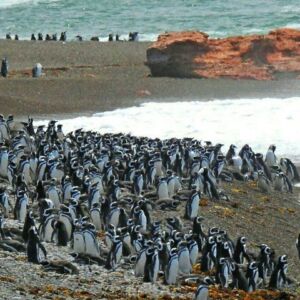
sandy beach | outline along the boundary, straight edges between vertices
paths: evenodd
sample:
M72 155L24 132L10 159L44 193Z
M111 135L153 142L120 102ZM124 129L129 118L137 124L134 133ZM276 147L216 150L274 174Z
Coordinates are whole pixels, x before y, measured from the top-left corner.
M279 80L269 81L237 80L225 79L214 80L197 79L151 78L149 68L144 64L146 60L146 50L150 43L142 42L115 42L111 43L95 42L70 42L64 43L56 42L9 41L0 40L0 57L7 57L9 61L10 71L8 78L0 78L0 97L1 113L6 114L12 113L20 117L30 115L34 116L72 114L87 115L94 112L98 112L136 105L149 101L207 100L216 99L236 99L240 98L291 97L300 95L300 89L299 80L291 79L286 76ZM44 69L44 75L41 79L31 78L31 69L37 62L41 63Z

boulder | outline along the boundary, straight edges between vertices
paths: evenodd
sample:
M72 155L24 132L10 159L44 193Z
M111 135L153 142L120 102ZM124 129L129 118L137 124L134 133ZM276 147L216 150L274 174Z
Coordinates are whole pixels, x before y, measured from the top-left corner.
M146 65L150 68L152 76L162 76L192 78L219 78L224 77L238 79L246 79L267 80L274 79L278 73L291 73L297 77L300 73L300 30L284 28L275 30L265 35L255 35L231 37L219 39L210 39L207 34L200 32L178 32L166 33L159 36L157 41L152 44L147 50L147 60Z

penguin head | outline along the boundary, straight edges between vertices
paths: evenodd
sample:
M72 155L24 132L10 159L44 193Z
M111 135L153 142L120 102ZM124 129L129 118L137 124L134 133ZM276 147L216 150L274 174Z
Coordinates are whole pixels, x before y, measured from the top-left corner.
M258 267L257 263L254 261L253 261L249 263L248 268L248 269L252 270L256 270Z
M278 258L278 263L281 264L287 264L288 260L286 259L288 259L287 255L283 255Z

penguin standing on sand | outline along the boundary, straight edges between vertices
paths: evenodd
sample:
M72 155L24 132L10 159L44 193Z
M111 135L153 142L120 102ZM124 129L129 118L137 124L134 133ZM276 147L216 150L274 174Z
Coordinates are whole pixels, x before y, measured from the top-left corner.
M251 292L255 291L256 290L259 277L259 273L257 263L253 261L248 264L246 273L246 277L248 281L248 291Z
M58 246L67 246L68 240L68 232L67 232L65 224L63 222L59 220L55 220L52 224L54 230L53 231L52 235L51 240L54 241L54 236Z
M40 241L36 230L35 227L31 227L28 232L28 236L27 251L28 262L30 262L38 264L45 260L47 256L47 253L45 248Z
M194 299L195 300L208 300L209 298L209 285L210 285L214 284L213 280L209 277L205 277L201 283L198 287L195 294Z
M36 38L34 34L31 34L31 41L36 41Z
M190 197L186 203L185 218L191 220L192 220L198 216L199 205L200 199L200 192L196 190L196 187L194 186L192 191Z
M109 269L115 270L120 262L122 257L123 248L123 244L120 238L120 236L116 235L113 238L113 243L109 253L108 256L106 264L106 268Z
M7 58L3 58L5 59L2 59L1 70L1 75L6 78L8 75L8 73L9 67Z

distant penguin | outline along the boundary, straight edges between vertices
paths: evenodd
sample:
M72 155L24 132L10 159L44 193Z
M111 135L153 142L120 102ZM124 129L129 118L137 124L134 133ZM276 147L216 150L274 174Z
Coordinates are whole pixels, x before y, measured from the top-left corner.
M32 211L28 211L26 216L25 221L23 226L22 237L25 243L27 243L28 239L29 230L33 227L35 227L35 222Z
M30 262L38 264L45 260L47 256L47 253L45 248L40 241L37 233L35 228L31 227L28 232L28 236L27 251L28 262Z
M287 257L286 255L283 255L278 258L278 262L276 266L271 275L269 285L270 288L278 289L282 288L288 283L287 276L287 270L288 266Z
M120 41L120 37L119 34L116 34L115 39L116 41Z
M12 39L10 34L8 34L10 33L6 34L6 38L7 40L11 40Z
M136 277L140 277L144 276L146 261L147 256L146 253L147 249L146 247L142 249L138 252L138 254L136 260L134 269L134 273Z
M87 227L83 229L83 233L85 245L85 254L89 255L93 257L99 257L100 255L100 249L99 245L97 241L96 234L94 226L87 226Z
M300 258L300 234L299 234L297 239L296 242L296 246L298 254L299 260Z
M37 78L41 76L42 74L42 65L39 63L37 63L32 70L32 77Z
M18 42L19 38L19 37L16 33L15 36L15 40L17 40Z
M81 35L77 35L76 37L77 41L83 41L83 39Z
M245 259L245 258L249 261L250 259L247 253L246 243L247 241L246 237L242 236L243 237L239 237L236 244L234 252L234 258L235 262L239 264L243 264Z
M0 207L3 211L5 217L7 217L9 213L9 211L12 206L9 200L8 194L6 193L5 188L0 187Z
M43 41L43 34L42 33L38 33L38 39L39 41Z
M102 225L101 218L101 211L99 203L94 203L90 211L90 216L91 220L95 227L97 231L101 230Z
M34 34L31 34L31 41L36 41L36 38Z
M60 41L66 42L67 39L66 32L61 32L60 39Z
M228 288L229 284L229 278L231 271L230 269L228 260L225 258L221 257L217 263L216 274L216 283L218 283L224 288Z
M176 248L172 248L170 251L169 256L168 263L165 270L165 282L169 285L173 285L177 283L178 276L179 264L177 250Z
M7 58L3 58L5 59L2 59L1 70L1 75L6 78L8 75L9 68L8 63L8 62Z
M108 39L109 42L112 42L113 40L113 34L109 34Z

